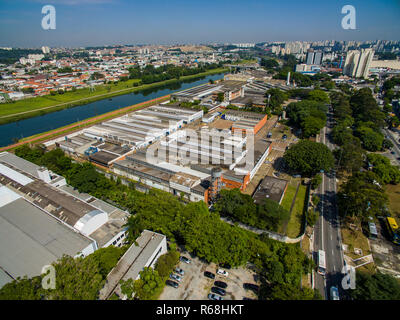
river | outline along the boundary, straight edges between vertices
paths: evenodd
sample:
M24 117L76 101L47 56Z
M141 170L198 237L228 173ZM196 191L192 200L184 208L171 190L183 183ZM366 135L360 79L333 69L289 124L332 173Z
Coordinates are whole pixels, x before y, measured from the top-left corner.
M146 101L172 93L178 91L186 89L209 82L210 79L215 80L223 78L223 74L216 74L196 79L188 80L145 90L135 92L101 100L96 101L88 104L65 109L39 116L2 125L0 125L0 147L9 145L15 142L16 139L20 139L68 125L75 122L79 121L125 107Z

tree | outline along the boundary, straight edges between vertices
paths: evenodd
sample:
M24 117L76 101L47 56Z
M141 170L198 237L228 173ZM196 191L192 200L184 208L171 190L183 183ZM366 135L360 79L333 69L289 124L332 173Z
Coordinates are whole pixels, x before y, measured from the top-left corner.
M356 172L349 178L347 182L342 185L338 194L338 204L340 215L345 216L360 217L366 220L368 216L380 215L384 214L385 209L384 209L388 202L388 198L380 184L381 182L378 176L373 172L370 171L366 172Z
M135 291L135 296L142 300L155 300L161 292L164 286L164 283L158 273L158 272L149 267L145 267L139 274L140 278L134 282L133 287L134 293Z
M279 63L274 59L268 59L262 58L260 64L267 69L275 69L279 67Z
M375 152L381 150L383 145L384 137L382 133L375 131L371 128L366 126L361 126L356 130L356 134L360 139L364 148L369 151Z
M278 111L280 114L282 102L283 103L288 98L287 94L283 91L277 88L272 88L266 91L266 97L270 96L269 101L269 106L274 114L278 114Z
M363 162L365 154L364 150L362 148L361 143L359 139L349 134L349 137L343 142L342 146L334 151L335 158L337 159L338 169L350 172L357 172L363 166Z
M167 278L169 275L173 270L173 269L179 261L179 257L180 255L178 251L174 250L170 250L169 252L159 257L157 261L155 266L155 270L157 271L161 278Z
M309 92L308 97L309 100L315 101L323 103L327 103L329 102L329 98L327 94L322 90L313 90Z
M320 118L312 116L309 116L301 123L302 131L304 137L307 138L312 136L316 136L325 125L327 121Z
M370 153L367 157L368 162L373 166L372 171L380 178L382 182L386 184L390 183L392 184L396 184L400 183L400 171L399 167L391 165L390 160L384 156L377 154Z
M311 183L311 187L312 189L316 189L322 182L322 178L320 174L316 174L312 179L310 183Z
M314 226L319 216L319 212L314 210L315 209L310 209L307 213L307 224L312 227Z
M219 102L223 102L224 100L224 93L223 92L219 92L217 96L217 101Z
M333 167L334 163L334 158L331 151L324 144L311 141L307 140L303 140L298 143L290 147L285 153L283 157L285 162L292 171L297 172L305 176L311 176L321 171L321 170L328 171Z
M379 272L372 275L362 272L357 272L356 277L356 289L350 291L351 297L356 300L400 300L400 285L397 279L390 275Z

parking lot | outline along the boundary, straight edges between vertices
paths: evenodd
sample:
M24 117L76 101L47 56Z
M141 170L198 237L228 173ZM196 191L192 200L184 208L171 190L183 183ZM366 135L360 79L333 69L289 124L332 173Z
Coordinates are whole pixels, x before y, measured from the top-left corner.
M214 281L222 281L227 283L226 294L223 298L225 300L241 300L245 297L255 299L258 297L251 291L245 290L243 287L243 283L248 283L259 284L255 281L256 274L252 271L244 267L225 270L229 273L228 277L216 274L217 269L217 265L213 263L209 264L196 257L192 257L187 253L181 254L191 260L190 265L180 261L178 267L184 270L185 273L177 289L167 285L158 299L163 300L207 300ZM210 271L216 275L214 280L204 276L204 271Z
M380 219L379 223L376 224L378 233L378 238L374 240L369 240L374 260L375 263L378 269L382 272L391 274L396 277L400 279L400 246L394 244L388 240L389 236L388 235L385 227Z

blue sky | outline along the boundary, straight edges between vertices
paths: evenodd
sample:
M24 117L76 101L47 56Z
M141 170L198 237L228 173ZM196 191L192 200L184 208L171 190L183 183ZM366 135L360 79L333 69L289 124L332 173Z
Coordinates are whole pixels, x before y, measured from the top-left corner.
M0 46L39 47L43 45L72 47L119 44L153 44L223 42L251 42L305 40L309 41L330 39L339 40L373 40L377 39L400 40L400 0L356 0L338 1L334 0L304 1L281 0L277 1L259 0L148 0L144 1L132 0L0 0ZM342 30L341 25L342 16L341 8L349 3L356 8L357 30ZM56 30L42 30L41 25L42 16L41 9L45 4L52 4L56 9Z

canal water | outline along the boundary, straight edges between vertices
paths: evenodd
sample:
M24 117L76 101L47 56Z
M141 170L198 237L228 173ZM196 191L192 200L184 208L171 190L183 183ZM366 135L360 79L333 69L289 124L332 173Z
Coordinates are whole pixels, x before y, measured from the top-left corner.
M79 121L125 107L146 101L172 93L178 91L186 89L209 82L210 79L215 80L223 78L223 74L217 74L204 77L180 82L149 89L139 91L114 97L96 101L91 103L62 110L7 124L0 125L0 147L9 145L16 142L19 139L58 128Z

